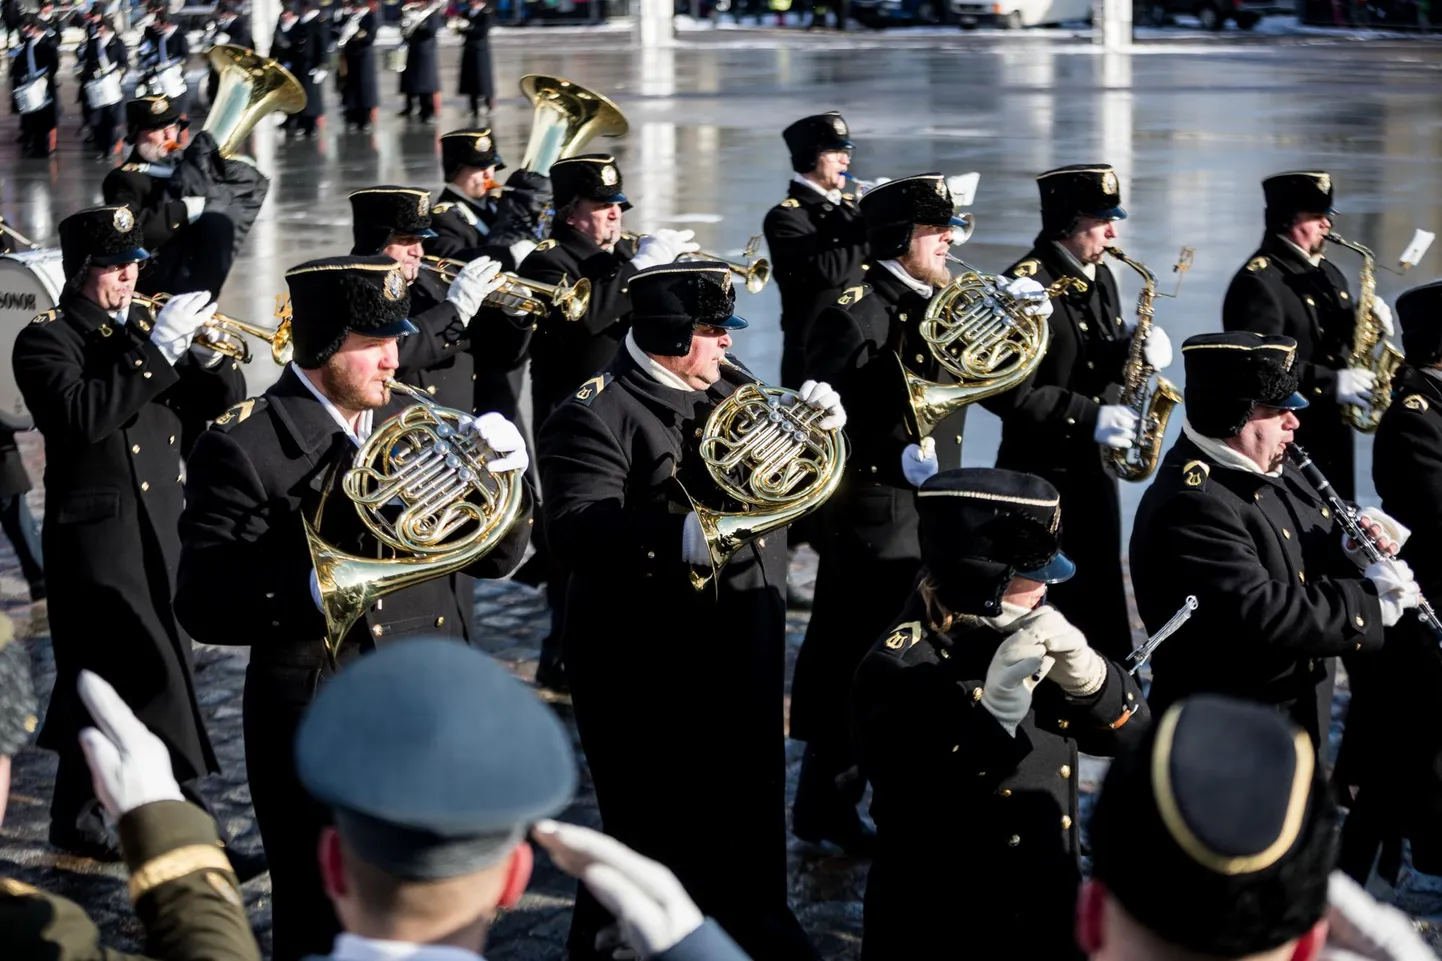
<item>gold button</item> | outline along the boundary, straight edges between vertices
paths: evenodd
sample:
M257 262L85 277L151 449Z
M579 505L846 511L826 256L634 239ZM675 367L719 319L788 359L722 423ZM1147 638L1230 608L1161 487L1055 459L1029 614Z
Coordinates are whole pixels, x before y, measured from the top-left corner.
M266 592L264 596L268 599L274 599L276 593L272 592Z
M878 468L874 465L873 464L870 468L870 473L874 474L877 473Z
M906 313L899 313L899 320L904 322L908 319Z
M473 382L476 380L476 375L474 374L472 374L471 378Z
M764 537L760 537L757 542L759 547L764 549L766 547L766 543Z
M1360 615L1354 616L1354 622L1358 628L1363 628L1365 624L1364 618Z
M1073 822L1069 815L1063 815L1061 822L1062 829L1066 831L1071 829Z
M379 637L383 635L385 629L383 625L375 625L372 629L374 636Z
M982 687L977 687L972 690L971 695L974 701L980 701L984 695L984 691Z
M702 429L698 427L694 432L694 436L698 439L702 438L704 433Z
M958 745L954 745L952 749L952 753L956 753L959 752L959 743Z
M1012 795L1012 791L1008 788L1002 788L997 792L1000 797L1004 798L1008 798Z
M1075 418L1067 417L1065 422L1069 425L1075 425L1076 421Z
M977 774L978 777L985 777L987 772L985 771L978 771Z
M920 354L915 354L915 361L918 363L924 363L925 359L924 355Z
M1313 392L1314 390L1314 395L1320 396L1322 393L1322 389L1319 387L1314 387Z
M1356 651L1360 651L1362 646L1362 645L1359 641L1355 646L1354 650Z
M1086 365L1088 369L1094 369L1096 364L1092 361L1086 361Z
M1128 691L1127 696L1127 701L1135 701L1135 694Z
M1315 302L1312 296L1308 295L1305 298L1305 302L1310 306L1315 306Z
M1057 723L1059 729L1064 730L1069 727L1069 721L1066 719L1060 719Z
M148 491L149 486L148 482L142 482L140 485L140 489L143 491Z
M1262 497L1262 491L1255 491L1253 496L1255 501L1260 501Z
M1019 845L1021 840L1019 836L1014 834L1008 839L1007 843L1009 847L1016 847Z
M145 379L150 379L152 376L152 372L148 371L144 371L142 375Z
M1330 516L1328 508L1324 507L1321 509L1321 513L1324 518L1328 518Z
M183 482L184 475L183 471L176 476L177 483Z
M957 434L954 439L955 443L959 445L962 443L963 438L961 434Z
M444 626L445 620L445 616L438 616L435 622L435 626L439 628L440 627Z
M1339 295L1342 300L1346 300L1350 298L1347 291L1339 291Z
M1068 779L1071 775L1072 771L1070 765L1062 765L1059 771L1061 778Z
M138 454L140 451L140 445L136 444L132 446L131 450L133 454Z
M1299 581L1305 585L1305 576L1304 572L1299 571L1298 573Z
M655 555L654 551L647 551L647 559L654 559Z
M436 385L432 385L426 388L427 393L433 396L436 392Z
M1283 528L1282 532L1285 539L1291 539L1291 534L1289 530L1285 528Z
M1083 321L1078 323L1078 326L1081 331L1085 332L1089 330L1089 325Z
M136 359L134 362L134 366L137 368L143 366L143 359Z
M170 435L169 438L169 442L172 446L174 444L176 439L174 435Z

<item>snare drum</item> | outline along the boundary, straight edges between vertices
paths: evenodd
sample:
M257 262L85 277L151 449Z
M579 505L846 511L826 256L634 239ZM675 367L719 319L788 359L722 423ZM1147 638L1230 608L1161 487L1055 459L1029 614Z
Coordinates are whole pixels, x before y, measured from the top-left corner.
M92 109L98 109L118 103L123 99L123 94L120 69L113 69L85 83L84 93L88 106Z
M61 249L48 248L0 255L0 346L7 361L0 365L0 422L13 429L28 429L33 427L33 420L15 381L13 365L10 361L18 333L37 316L56 306L64 283Z
M387 50L385 56L387 69L396 72L404 72L407 66L408 52L408 46L402 45Z
M13 93L19 113L25 115L39 111L51 105L50 87L48 77L42 76L28 82L15 87Z
M158 70L153 87L158 84L161 93L172 100L182 98L187 90L184 73L184 65L180 61Z

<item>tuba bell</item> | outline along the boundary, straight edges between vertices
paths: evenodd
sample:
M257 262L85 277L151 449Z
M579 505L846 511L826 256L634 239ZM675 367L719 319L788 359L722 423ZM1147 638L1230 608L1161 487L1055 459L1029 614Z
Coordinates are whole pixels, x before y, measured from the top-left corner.
M520 89L533 106L533 118L529 141L520 167L537 174L546 175L555 161L579 155L589 141L599 136L613 138L625 135L629 129L628 122L618 107L609 99L569 80L548 75L530 74L520 80Z
M516 524L524 504L524 475L517 470L493 475L486 465L493 452L468 429L471 415L437 405L423 392L391 380L388 386L417 400L375 428L342 478L342 489L370 533L398 556L390 558L370 558L349 554L324 541L318 533L326 501L321 502L314 521L304 521L304 529L319 588L327 629L325 645L333 662L349 629L378 598L409 586L462 569L488 554ZM392 519L382 512L382 508L398 499L402 510Z
M213 136L222 156L231 159L238 158L240 149L261 119L276 110L292 115L304 109L307 99L304 88L289 71L274 60L260 56L253 51L236 45L220 44L211 49L207 57L219 80L214 100L202 129Z
M824 412L800 403L794 390L765 386L753 377L716 406L706 420L697 448L715 487L744 507L740 512L726 512L700 504L688 491L685 497L697 515L710 555L710 572L691 571L690 582L698 592L706 587L736 552L755 539L813 513L835 492L843 476L847 452L841 429L823 431L814 425ZM727 367L752 375L728 356L722 361Z

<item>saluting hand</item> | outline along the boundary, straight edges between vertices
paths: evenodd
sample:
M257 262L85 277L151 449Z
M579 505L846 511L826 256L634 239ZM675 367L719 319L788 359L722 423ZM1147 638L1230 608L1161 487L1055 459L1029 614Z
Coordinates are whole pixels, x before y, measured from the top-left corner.
M169 752L164 743L139 720L110 684L93 672L81 670L78 679L78 693L97 726L84 728L79 734L79 742L91 773L96 796L113 820L142 805L163 800L184 800L172 771Z

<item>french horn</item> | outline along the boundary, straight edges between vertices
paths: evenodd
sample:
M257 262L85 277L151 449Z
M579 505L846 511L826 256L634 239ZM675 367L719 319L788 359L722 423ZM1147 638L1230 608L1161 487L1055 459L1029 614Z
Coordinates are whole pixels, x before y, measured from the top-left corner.
M349 554L323 540L318 532L325 503L323 499L314 522L304 520L304 530L316 575L327 629L325 645L333 662L348 631L378 598L423 581L453 573L481 559L501 541L516 524L524 505L524 475L519 470L493 474L486 465L495 453L470 429L471 415L435 404L424 392L392 380L387 387L417 400L378 426L356 453L340 484L368 531L396 557L370 558ZM381 510L398 499L402 510L392 518Z
M726 356L722 363L751 377L717 405L706 419L697 449L713 484L725 495L743 505L740 512L727 512L701 504L687 491L686 498L697 515L710 556L709 571L691 570L690 581L696 591L704 589L738 550L769 532L793 523L817 510L836 490L844 474L847 446L840 429L822 430L815 425L826 412L802 403L794 390L765 386L738 363Z

